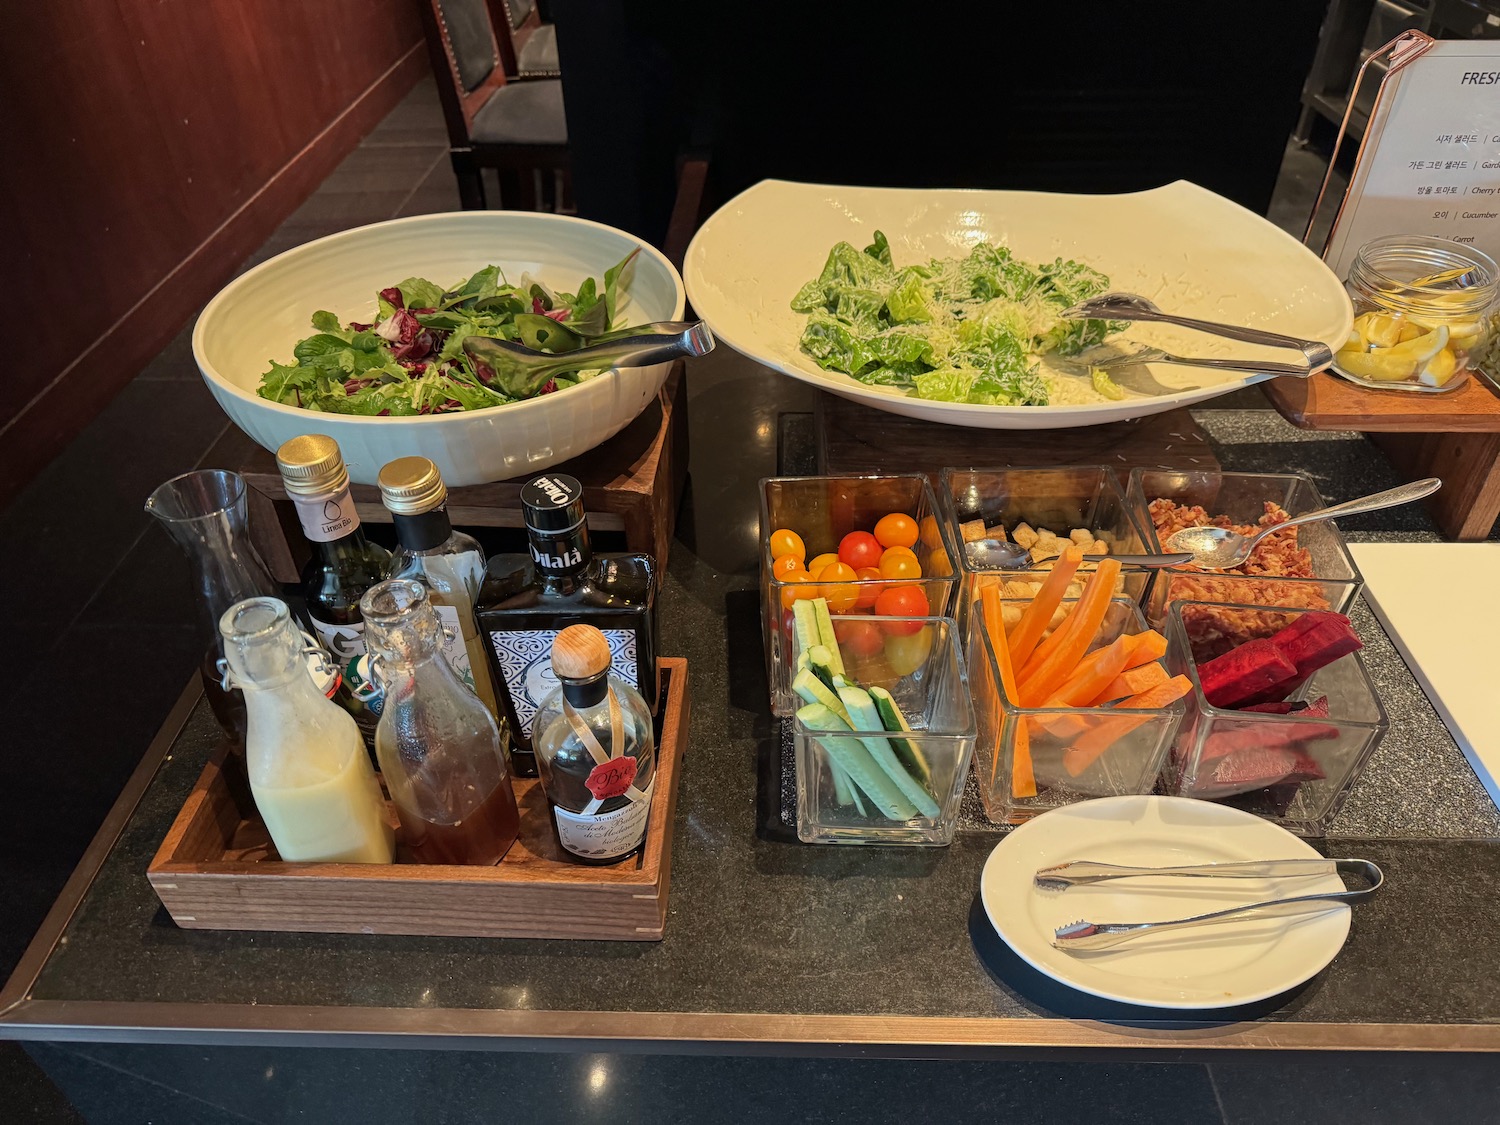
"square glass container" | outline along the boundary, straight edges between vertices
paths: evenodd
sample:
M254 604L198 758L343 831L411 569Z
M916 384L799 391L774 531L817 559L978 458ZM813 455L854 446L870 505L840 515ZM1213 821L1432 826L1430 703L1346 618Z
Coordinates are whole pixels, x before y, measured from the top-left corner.
M987 527L1004 526L1008 540L1016 527L1024 523L1034 532L1051 531L1065 547L1074 528L1089 531L1114 554L1145 554L1145 530L1136 518L1115 470L1100 465L1054 468L968 469L948 468L943 471L938 490L960 575L957 617L962 637L968 638L968 612L985 585L999 581L1003 597L1023 604L1047 576L1047 569L1000 570L986 564L984 543L965 544L962 525L981 519ZM1146 568L1127 566L1122 569L1120 595L1139 602L1147 591L1151 574ZM1082 577L1097 564L1086 563L1079 569Z
M797 533L805 544L808 560L837 550L843 536L855 530L872 531L879 518L894 512L914 517L919 526L919 537L914 549L924 577L910 581L862 580L851 583L866 605L855 612L867 612L875 594L888 585L919 585L924 591L931 616L949 616L958 579L951 550L942 528L941 514L929 479L923 474L899 474L886 476L800 477L769 478L761 480L761 584L764 640L772 713L780 717L790 716L800 704L789 683L794 659L786 656L791 639L789 592L798 584L782 582L772 575L769 541L773 532L784 527Z
M792 719L796 760L798 838L807 843L948 845L953 839L975 740L975 725L965 665L952 618L906 618L846 615L834 621L848 680L866 690L878 687L889 691L911 731L897 738L884 728L832 733L810 729L798 718ZM918 786L927 808L906 796L912 815L898 818L861 788L853 770L880 770L878 759L900 766L911 762L900 785L888 769L880 772L900 793L903 786ZM787 655L794 666L797 654L791 647Z
M986 624L982 603L971 606L971 626L968 644L970 684L976 723L975 773L987 817L997 823L1020 823L1051 809L1097 797L1144 794L1152 792L1186 709L1181 699L1162 709L1072 708L1024 708L1015 706L1001 693L999 668ZM1133 634L1149 628L1138 606L1128 599L1115 599L1089 652L1113 641L1123 633ZM1014 784L1018 760L1030 762L1036 793L1027 797Z
M1287 699L1309 703L1327 697L1328 717L1271 714L1215 707L1204 698L1196 667L1198 659L1210 659L1224 647L1217 640L1227 632L1250 635L1252 640L1269 637L1308 611L1304 609L1183 602L1170 606L1167 624L1169 672L1187 674L1195 687L1166 768L1166 791L1182 796L1218 801L1252 812L1303 836L1324 836L1389 725L1388 720L1359 653L1348 654L1318 670Z
M1181 600L1347 611L1363 581L1335 523L1326 521L1297 527L1297 544L1310 553L1311 577L1288 577L1166 568L1157 573L1146 604L1147 617L1160 627L1165 621L1168 604ZM1193 470L1153 470L1137 468L1131 472L1129 498L1153 552L1165 551L1148 508L1152 501L1163 498L1182 506L1202 506L1210 517L1226 516L1236 524L1257 525L1268 502L1276 504L1292 518L1327 506L1313 482L1302 474L1262 474Z

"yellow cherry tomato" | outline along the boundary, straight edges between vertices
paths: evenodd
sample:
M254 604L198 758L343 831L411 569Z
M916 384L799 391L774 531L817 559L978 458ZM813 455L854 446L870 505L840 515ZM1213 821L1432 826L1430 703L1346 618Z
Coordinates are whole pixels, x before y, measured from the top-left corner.
M882 554L879 567L881 576L887 579L911 580L922 577L921 566L915 555L909 548L899 547L889 548Z
M855 570L846 564L836 561L824 567L816 573L816 580L821 596L826 599L830 613L843 613L855 608L860 596L859 588L854 584L857 577Z
M890 513L879 520L874 529L875 537L882 547L890 548L898 546L912 548L918 540L919 532L917 523L913 518L901 513Z
M887 635L884 644L885 656L892 669L898 677L910 675L922 667L930 654L933 641L933 627L924 626L910 635Z
M778 529L772 533L769 544L772 557L778 559L787 556L794 556L800 564L806 560L806 547L800 536L788 529Z
M810 574L816 576L826 567L841 561L836 553L828 552L817 556L808 563L806 568Z

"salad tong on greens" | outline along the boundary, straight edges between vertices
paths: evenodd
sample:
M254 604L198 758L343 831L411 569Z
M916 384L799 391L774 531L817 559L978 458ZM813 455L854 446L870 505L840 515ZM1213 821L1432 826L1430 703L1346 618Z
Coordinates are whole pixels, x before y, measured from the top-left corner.
M821 274L797 292L791 308L809 314L800 345L821 367L846 373L865 383L898 388L917 398L987 405L1047 405L1057 384L1032 361L1038 354L1076 355L1126 327L1124 322L1062 319L1060 312L1109 289L1109 278L1085 264L1059 258L1049 264L1031 265L1013 256L1008 249L980 242L966 258L934 258L926 263L894 268L887 236L876 230L873 243L862 251L843 241L831 250ZM1105 375L1103 385L1095 372L1094 391L1106 398L1123 397Z
M596 370L577 370L557 375L534 391L522 394L464 351L464 340L473 336L516 341L539 352L566 353L610 337L638 248L604 273L602 292L594 277L586 278L576 293L557 292L523 275L519 284L510 284L497 266L489 265L447 290L427 279L412 277L379 292L375 322L342 324L335 314L321 309L312 315L313 334L296 343L292 363L272 362L258 390L260 397L304 409L365 416L410 416L446 413L496 406L573 386L600 373Z

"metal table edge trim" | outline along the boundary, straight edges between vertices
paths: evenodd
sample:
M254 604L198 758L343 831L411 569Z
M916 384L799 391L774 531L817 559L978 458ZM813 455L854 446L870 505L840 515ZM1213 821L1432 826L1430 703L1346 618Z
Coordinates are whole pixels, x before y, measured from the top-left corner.
M0 1027L6 1023L12 1011L29 998L30 991L105 861L202 695L200 678L194 675L184 689L104 819L0 993Z
M1249 1051L1500 1052L1500 1023L1424 1024L1247 1022L1215 1025L1165 1017L1160 1024L1123 1025L1083 1020L764 1013L594 1012L518 1011L35 1000L29 992L203 692L195 675L184 690L104 820L0 994L0 1040L387 1047L392 1048L545 1050L558 1048L674 1052L882 1056L945 1058L1013 1052L1114 1048L1127 1054Z

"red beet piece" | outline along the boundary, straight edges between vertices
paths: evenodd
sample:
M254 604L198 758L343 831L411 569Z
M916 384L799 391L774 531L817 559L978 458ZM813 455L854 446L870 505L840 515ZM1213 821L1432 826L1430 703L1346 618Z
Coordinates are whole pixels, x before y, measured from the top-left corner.
M1308 706L1304 703L1281 701L1250 705L1237 709L1248 712L1278 714L1283 715L1303 710Z
M1301 680L1343 656L1364 647L1348 618L1340 614L1327 611L1309 611L1272 637L1271 641L1297 669L1297 678Z
M1207 777L1201 777L1192 792L1195 797L1218 797L1247 792L1285 783L1297 783L1322 779L1327 775L1312 757L1298 750L1285 747L1262 747L1238 751L1219 760Z
M1216 707L1231 708L1273 697L1278 686L1298 679L1298 669L1272 641L1263 639L1248 642L1219 657L1196 667L1206 700Z

